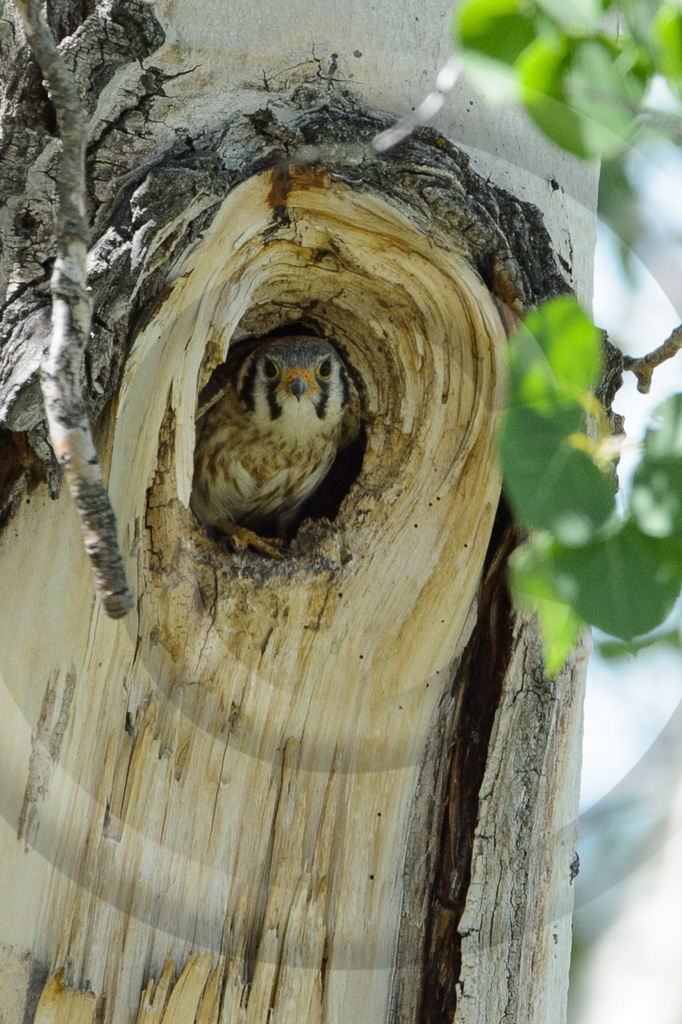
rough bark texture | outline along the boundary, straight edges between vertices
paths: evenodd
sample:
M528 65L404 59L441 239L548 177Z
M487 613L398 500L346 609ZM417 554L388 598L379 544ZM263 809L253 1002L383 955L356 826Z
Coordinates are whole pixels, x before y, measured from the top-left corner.
M59 152L54 112L41 83L39 70L30 55L18 12L9 3L0 22L0 63L3 69L0 114L3 129L0 184L0 285L2 325L0 332L0 422L14 432L23 434L44 464L51 495L58 493L61 473L49 443L40 393L38 369L50 340L49 285L55 249L54 219L56 204L55 185ZM66 40L61 49L78 85L85 108L92 112L104 87L114 78L159 47L164 35L151 9L146 4L125 1L99 5L84 21L73 26L74 10L69 4L50 6L50 22L59 37L72 26L74 34ZM118 317L105 323L97 319L97 332L85 357L85 393L90 416L96 420L114 390L124 351L128 317L121 324ZM15 506L19 490L10 476L0 495L0 518ZM20 471L23 478L35 480L35 468ZM94 306L99 316L98 294L93 286ZM113 180L114 191L120 187L120 180ZM91 193L90 201L94 208L96 201Z
M59 492L59 473L47 443L36 375L47 336L55 127L9 6L2 27L3 66L12 68L0 112L4 132L0 336L1 512L0 565L13 584L3 601L7 728L3 855L14 894L3 930L8 975L19 979L1 1009L13 1019L135 1021L172 1023L388 1020L402 1024L561 1021L567 966L583 655L555 680L544 679L534 627L513 615L504 586L505 560L514 540L500 493L491 454L504 333L529 306L568 289L537 209L474 174L465 153L434 130L422 130L383 158L368 143L389 121L319 75L187 134L164 124L169 75L142 59L163 41L152 7L134 1L95 8L78 24L69 3L50 11L92 116L88 163L94 241L89 259L95 326L83 366L83 387L125 533L124 557L137 582L136 624L118 628L93 612L77 541ZM362 468L340 508L301 527L291 560L277 569L249 553L232 557L207 538L188 512L195 400L232 341L292 322L327 332L349 356L365 400L366 449ZM40 652L20 622L37 613L45 636Z
M497 299L506 325L512 327L513 317L546 297L570 291L560 274L538 210L486 182L469 169L468 157L436 132L424 128L385 157L374 157L368 143L390 121L361 111L328 108L303 114L290 124L282 124L269 109L234 119L200 149L190 140L178 145L150 170L138 168L139 177L131 181L129 172L105 223L96 214L95 223L104 230L92 245L90 260L96 327L88 350L85 367L91 413L95 420L119 384L128 331L161 296L171 266L203 232L220 202L231 189L265 167L281 167L283 183L290 163L321 163L334 179L389 197L403 207L414 222L440 241L458 239L458 246ZM25 281L15 309L9 303L4 322L0 417L12 429L29 427L29 440L46 435L36 381L47 327L46 282L37 285ZM333 159L336 149L343 151L343 159ZM97 148L89 160L96 168ZM46 452L36 444L40 456Z

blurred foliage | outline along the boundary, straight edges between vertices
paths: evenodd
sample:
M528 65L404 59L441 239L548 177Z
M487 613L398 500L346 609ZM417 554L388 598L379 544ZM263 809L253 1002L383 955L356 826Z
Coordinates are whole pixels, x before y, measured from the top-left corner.
M655 75L663 75L675 95L682 98L682 7L680 3L643 0L465 0L455 9L453 31L458 48L475 63L477 57L512 71L519 95L539 128L557 145L585 159L619 154L645 121L645 97Z
M615 467L609 464L608 423L592 392L601 372L601 335L573 300L561 297L530 314L509 345L510 404L500 424L499 451L507 496L518 522L531 536L511 560L511 579L517 602L537 612L545 645L548 671L558 672L583 623L592 624L615 637L610 656L622 656L652 642L643 636L661 625L672 609L682 585L682 395L661 404L645 440L643 457L635 475L630 505L620 517L615 506ZM682 116L647 108L647 99L656 76L663 76L673 97L682 98L682 0L463 0L455 9L452 32L478 85L477 68L499 82L503 75L536 124L554 144L583 159L602 159L600 212L620 240L623 266L645 231L638 195L629 180L625 155L649 137L682 141Z
M600 174L598 207L600 215L613 231L618 245L618 254L622 267L629 278L631 270L630 256L642 236L646 234L647 228L642 214L640 197L630 182L626 169L625 162L622 155L603 161Z
M599 213L619 239L622 268L629 275L632 255L645 232L637 187L632 184L626 163L633 147L646 146L647 140L663 138L682 147L682 105L672 99L682 100L682 0L465 0L456 7L453 20L453 33L458 50L463 53L476 87L496 98L513 94L523 103L539 128L558 146L584 159L601 158ZM667 84L673 109L665 110L648 105L653 85L659 82L661 75ZM500 74L505 74L504 85L499 87Z
M682 395L676 395L662 403L646 436L643 456L635 475L631 503L622 516L615 511L615 477L606 415L592 393L602 368L602 337L573 298L559 297L530 314L509 343L509 403L500 423L499 452L507 498L521 527L533 533L511 559L511 583L518 603L537 612L543 637L548 672L559 671L583 624L588 623L621 640L621 654L636 650L633 641L661 625L671 611L682 586Z
M679 630L666 630L655 632L650 636L637 641L627 642L615 640L603 641L599 646L599 655L608 661L615 661L633 657L641 651L657 646L669 647L678 651L682 650L682 643Z

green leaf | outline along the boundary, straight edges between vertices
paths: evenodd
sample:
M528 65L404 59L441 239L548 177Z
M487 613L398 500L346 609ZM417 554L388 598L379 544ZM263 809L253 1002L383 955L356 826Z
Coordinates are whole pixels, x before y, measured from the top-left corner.
M678 458L670 456L661 458L644 458L638 466L634 475L631 501L632 511L641 531L652 537L662 538L674 536L682 540L682 461Z
M613 5L624 20L625 33L629 33L641 46L650 46L652 39L652 28L661 6L661 0L619 0Z
M625 522L614 534L581 547L571 548L555 545L551 553L557 594L588 622L615 636L628 641L650 631L660 624L670 612L680 591L682 576L682 546L666 540L657 540L642 533L633 522Z
M546 357L560 388L565 389L567 385L586 390L592 389L601 376L603 364L602 335L572 296L562 296L543 304L526 318L525 326L535 339Z
M653 539L641 534L633 522L624 522L609 536L578 548L567 548L544 534L525 544L514 553L510 562L510 579L515 599L523 606L537 611L546 648L548 670L557 671L574 642L582 622L586 622L630 644L634 639L650 632L664 621L672 609L679 594L682 577L682 545ZM613 648L614 652L629 653L621 644Z
M652 417L653 425L647 430L644 441L645 457L650 458L673 456L682 458L682 394L675 394L663 401L655 410Z
M507 351L509 369L510 403L520 403L535 407L539 411L548 413L554 410L560 394L554 374L544 353L535 337L523 324L510 340ZM566 399L569 403L573 404L573 399Z
M603 13L603 5L600 0L537 0L538 6L555 21L567 29L576 28L588 29L595 25Z
M552 579L552 564L548 559L544 540L527 543L515 551L510 561L510 583L516 603L522 607L534 611L537 615L543 641L545 664L548 675L553 676L560 670L576 641L580 628L584 624L568 604L558 598Z
M499 452L506 493L518 519L527 528L549 530L567 544L585 543L614 512L614 488L611 479L605 475L588 454L589 442L583 432L589 388L596 383L602 369L602 347L600 334L572 297L561 297L545 304L528 316L522 329L515 334L509 344L510 404L500 423Z
M618 151L635 129L635 120L648 78L641 52L631 44L620 49L612 41L601 36L573 37L564 34L538 37L523 53L517 62L522 88L522 94L529 112L540 128L558 145L584 158L611 154Z
M531 116L543 132L559 146L580 156L589 156L584 143L581 117L570 105L563 86L563 76L569 71L572 51L568 38L562 35L537 38L524 52L517 62L523 100Z
M652 33L653 41L656 52L658 70L663 74L679 96L682 84L682 13L679 8L669 4L663 4L652 21Z
M526 318L525 322L512 338L508 347L511 393L509 402L536 406L538 411L555 412L558 404L579 402L584 406L589 404L585 393L600 379L603 362L601 335L572 297L563 296L543 304Z
M535 38L535 27L532 19L523 10L524 5L515 0L466 0L455 8L453 24L453 32L457 41L463 48L473 50L506 64L512 65L519 55Z
M627 161L626 154L622 153L602 162L600 170L598 208L600 216L608 225L614 233L614 243L620 247L620 255L624 271L628 274L629 260L641 237L645 231L643 213L637 194L630 181L626 171Z
M675 629L661 634L655 634L638 641L627 643L619 641L603 641L597 645L598 652L606 660L620 660L633 657L641 651L655 647L671 647L678 650L682 650L682 644L679 630Z
M567 544L584 543L614 514L614 485L585 452L573 447L571 435L580 430L584 414L580 406L575 405L559 407L549 415L521 405L510 408L503 416L499 442L499 454L503 475L505 492L519 521L528 529L547 529Z
M634 516L640 529L649 536L661 538L674 537L682 540L682 394L672 396L659 406L654 415L655 423L647 432L645 438L645 453L634 474L631 503Z

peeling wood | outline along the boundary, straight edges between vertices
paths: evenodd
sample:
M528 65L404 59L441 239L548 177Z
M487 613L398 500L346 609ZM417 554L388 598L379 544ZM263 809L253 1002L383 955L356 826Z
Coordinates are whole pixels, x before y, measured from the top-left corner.
M163 1019L169 996L175 981L175 963L169 955L164 964L158 980L150 979L144 992L141 1001L137 1024L162 1024Z
M59 671L54 672L48 682L43 699L36 729L32 739L32 748L24 796L17 824L17 838L24 838L28 844L32 828L36 827L37 803L47 792L55 765L58 761L62 742L69 718L70 708L76 685L76 673L72 667L62 679Z
M38 1004L35 1019L35 1024L94 1024L95 1020L96 999L94 993L89 991L78 991L68 987L65 982L65 972L63 967L54 974L45 987Z
M439 250L392 205L319 174L287 191L288 218L273 221L267 200L274 178L267 173L244 184L229 198L173 290L133 346L120 395L109 486L137 543L138 616L132 651L96 620L88 654L88 717L104 742L92 747L103 808L93 817L86 841L96 859L69 867L82 886L75 892L77 919L95 916L143 990L142 967L164 933L183 937L171 947L176 961L197 943L230 960L242 948L243 967L226 972L248 1021L293 1020L302 999L314 1020L334 1020L365 1005L386 1005L400 918L404 840L428 731L448 683L451 660L474 596L499 493L498 474L488 455L501 388L500 362L504 335L483 283L460 256ZM234 556L203 532L188 510L195 406L205 366L203 325L222 323L220 359L235 332L266 330L291 315L311 317L342 346L364 386L368 443L361 473L332 525L322 519L302 524L289 557L275 566L248 552ZM85 933L70 932L63 955L109 995L105 1013L116 1020L127 1000L105 961L94 967ZM333 236L339 257L333 281L317 256ZM55 921L66 890L55 880L45 916ZM381 288L390 297L391 315L380 321L371 312ZM211 278L236 282L226 306L224 287L212 287ZM262 244L249 225L261 224L268 246Z
M0 589L2 672L29 726L7 745L27 808L21 819L26 848L1 848L11 888L31 892L25 911L7 924L13 941L39 964L69 965L69 996L90 984L101 1024L293 1024L363 1019L369 1011L397 1023L516 1019L561 1020L559 975L567 959L563 924L554 960L544 925L569 890L550 840L576 788L564 755L577 749L578 701L567 674L555 686L542 678L533 631L511 615L501 582L508 546L503 513L495 526L500 484L490 456L495 412L503 398L501 355L506 332L524 308L567 289L537 210L477 176L463 151L432 130L420 131L387 160L368 156L370 139L390 121L347 100L331 106L311 86L315 108L303 110L281 93L276 107L222 115L198 133L172 131L171 77L158 67L124 62L95 111L89 162L96 240L89 257L96 327L82 372L90 412L99 423L136 601L135 620L115 628L92 607L83 557L62 500L50 501L42 484L25 500L19 458L8 526L0 536L0 570L13 586ZM188 510L197 402L209 378L233 343L294 321L315 328L338 343L362 390L366 447L359 473L333 515L303 521L287 558L274 567L249 551L235 556L205 533ZM41 408L31 384L47 287L44 269L52 197L45 191L35 238L28 247L15 234L0 272L16 275L0 327L0 416L40 453ZM43 111L34 107L30 159L49 170L56 158ZM45 641L38 650L24 627L26 606L38 611ZM500 821L523 810L523 857ZM515 979L489 951L488 928L519 972ZM139 4L146 48L153 46L153 12ZM73 697L43 701L74 671ZM50 754L45 763L31 762L31 730ZM23 184L8 177L15 212ZM95 11L87 39L100 39Z

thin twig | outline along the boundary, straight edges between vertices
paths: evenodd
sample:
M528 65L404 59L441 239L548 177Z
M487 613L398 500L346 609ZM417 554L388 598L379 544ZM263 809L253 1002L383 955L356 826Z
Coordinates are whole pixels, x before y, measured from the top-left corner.
M29 44L46 83L57 117L62 148L58 177L57 252L51 283L53 305L51 342L49 352L41 368L41 383L52 444L81 518L87 552L92 562L96 589L107 615L119 619L134 606L117 540L116 519L105 488L80 386L82 356L90 334L91 312L86 269L89 228L86 211L85 160L87 117L80 101L74 80L44 19L39 0L14 0L23 18Z
M383 153L405 139L417 128L430 122L440 110L445 102L445 94L451 91L456 83L463 68L463 62L460 56L453 55L439 72L436 82L436 88L428 94L415 111L400 119L394 126L379 133L372 140L372 145L377 153Z
M625 356L623 362L624 369L634 372L638 379L638 391L645 394L649 393L653 371L658 366L675 355L682 347L682 323L671 334L661 346L644 356L637 358Z

